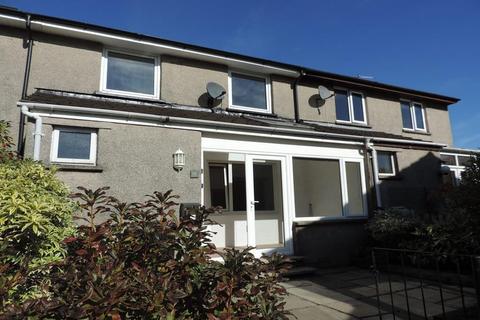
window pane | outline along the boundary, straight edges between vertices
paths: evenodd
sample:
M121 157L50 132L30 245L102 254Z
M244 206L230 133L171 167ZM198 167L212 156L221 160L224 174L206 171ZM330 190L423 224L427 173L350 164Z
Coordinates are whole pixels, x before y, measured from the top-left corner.
M272 165L254 164L253 168L254 172L254 197L256 201L260 201L255 205L255 210L274 210L274 201L273 170Z
M336 116L336 119L339 120L350 121L349 111L348 100L347 92L345 91L336 90L335 93Z
M241 74L231 73L232 85L232 99L233 105L240 106L249 107L253 108L267 110L266 91L266 82L264 78L255 77Z
M211 203L211 207L219 207L226 208L226 187L225 166L209 166L210 183Z
M365 118L363 110L363 99L362 95L354 93L352 93L353 113L354 120L364 122Z
M414 108L416 123L416 128L421 129L425 129L423 114L421 105L417 104L414 104Z
M413 129L413 124L411 116L410 108L410 104L407 102L401 102L401 109L403 125L403 128Z
M458 156L458 165L461 166L465 166L469 165L470 161L471 161L471 157L469 156Z
M87 132L71 132L61 130L63 131L59 131L58 151L57 156L58 158L73 159L81 159L86 160L90 159L91 133Z
M440 156L442 164L448 165L452 165L455 166L456 164L455 156L453 155L445 155L441 154Z
M363 198L362 184L361 177L361 168L360 163L356 162L346 162L347 189L348 191L348 207L349 215L364 215Z
M232 164L232 183L233 205L233 211L246 211L246 191L245 172L245 168L244 164Z
M339 161L335 160L311 159L306 159L294 158L293 163L296 217L342 216L342 199Z
M117 90L131 92L154 95L155 60L151 58L138 57L122 54L110 52L108 56L107 81L106 85L107 89Z
M389 152L378 152L377 155L378 170L380 174L392 174L394 173L394 169L392 164L392 160L393 154Z

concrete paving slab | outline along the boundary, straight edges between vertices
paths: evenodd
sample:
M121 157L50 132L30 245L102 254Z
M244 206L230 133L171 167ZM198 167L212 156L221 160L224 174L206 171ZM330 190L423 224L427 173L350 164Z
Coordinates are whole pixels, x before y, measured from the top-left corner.
M358 319L358 318L330 309L326 307L318 306L314 307L310 307L301 309L294 310L292 313L295 317L291 317L292 320L296 318L300 320L349 320Z
M307 300L300 298L300 297L293 294L290 294L286 300L285 310L289 310L302 309L304 308L316 306L317 305Z

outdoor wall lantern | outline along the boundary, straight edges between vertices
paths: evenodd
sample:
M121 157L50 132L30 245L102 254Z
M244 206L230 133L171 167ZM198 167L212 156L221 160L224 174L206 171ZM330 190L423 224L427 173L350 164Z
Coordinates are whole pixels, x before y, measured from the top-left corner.
M180 171L184 168L185 164L185 156L184 152L180 149L178 149L173 155L173 166L175 170Z

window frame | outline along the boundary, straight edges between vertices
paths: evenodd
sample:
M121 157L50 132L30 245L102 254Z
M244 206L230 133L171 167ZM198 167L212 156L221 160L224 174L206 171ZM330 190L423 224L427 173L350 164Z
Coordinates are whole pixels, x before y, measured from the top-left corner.
M233 69L228 69L228 91L229 109L237 111L245 111L255 113L268 114L272 114L271 91L271 80L269 75L240 71ZM232 74L238 74L252 77L261 78L265 80L266 99L266 109L260 109L252 107L237 105L233 104L233 91L232 78Z
M88 165L95 166L97 161L97 130L93 128L72 127L66 126L61 126L59 127L54 127L52 132L52 136L50 158L50 163L67 164L73 164ZM76 132L81 133L90 133L90 152L89 159L85 159L63 158L58 157L59 137L60 131Z
M335 119L337 123L346 124L355 124L368 125L367 115L366 108L366 101L364 93L359 91L353 90L348 89L343 87L334 87L334 92L335 94L337 90L340 91L345 91L347 94L347 100L349 116L350 121L344 120ZM357 94L361 96L362 98L362 109L364 120L364 121L355 120L354 117L354 110L352 94ZM336 103L335 105L335 113L336 113ZM335 114L335 118L336 118L336 114Z
M160 57L157 55L149 55L133 52L127 51L108 48L104 48L102 54L101 71L100 92L110 94L132 97L154 99L160 99L160 78L161 74L160 69ZM155 64L154 69L154 94L152 95L150 94L138 93L130 91L117 90L113 89L108 89L107 86L108 60L108 56L110 52L131 56L145 58L154 59Z
M295 158L309 160L334 160L339 162L339 169L340 183L341 197L340 197L342 209L340 215L330 216L297 217L297 213L295 209L293 210L292 221L297 222L304 222L327 220L336 221L334 220L349 219L363 219L368 218L368 205L366 181L364 161L360 159L345 157L340 158L336 157L309 155L295 154L290 157L291 165L291 179L293 179L294 173L293 161ZM348 205L349 200L348 189L348 182L346 170L346 162L355 163L359 163L360 167L360 173L363 209L362 214L350 212L350 208ZM292 195L293 207L295 208L295 192L293 182L292 183Z
M402 120L402 127L404 131L415 132L428 132L427 127L426 115L425 108L422 103L415 101L408 100L404 99L400 99L400 111L401 109L401 103L409 103L410 118L412 122L412 127L414 128L405 128L403 125L403 114L401 118ZM417 124L415 112L415 105L419 105L422 111L423 129L417 127Z
M377 153L377 169L379 177L393 177L397 175L396 162L396 152L380 150L378 150ZM392 173L380 173L378 170L378 154L380 153L384 153L389 154L392 168Z

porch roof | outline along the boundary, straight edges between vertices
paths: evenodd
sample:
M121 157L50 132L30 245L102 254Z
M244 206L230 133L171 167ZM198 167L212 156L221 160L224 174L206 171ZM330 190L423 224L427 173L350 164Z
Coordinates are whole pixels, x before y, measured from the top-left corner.
M95 109L116 111L141 114L162 116L189 119L208 120L219 124L238 124L246 127L250 126L255 127L280 128L297 131L299 135L306 132L344 135L351 136L351 140L358 140L368 138L377 138L401 140L415 144L415 142L428 142L432 141L411 138L389 133L375 131L368 127L351 127L328 123L305 121L296 124L292 119L283 118L273 115L260 115L248 113L234 112L216 108L206 108L169 103L164 101L105 95L101 93L89 94L66 91L38 88L35 92L20 102L27 102L33 104L54 105L72 107L72 112L76 112L74 107L78 107L92 109L92 114Z

